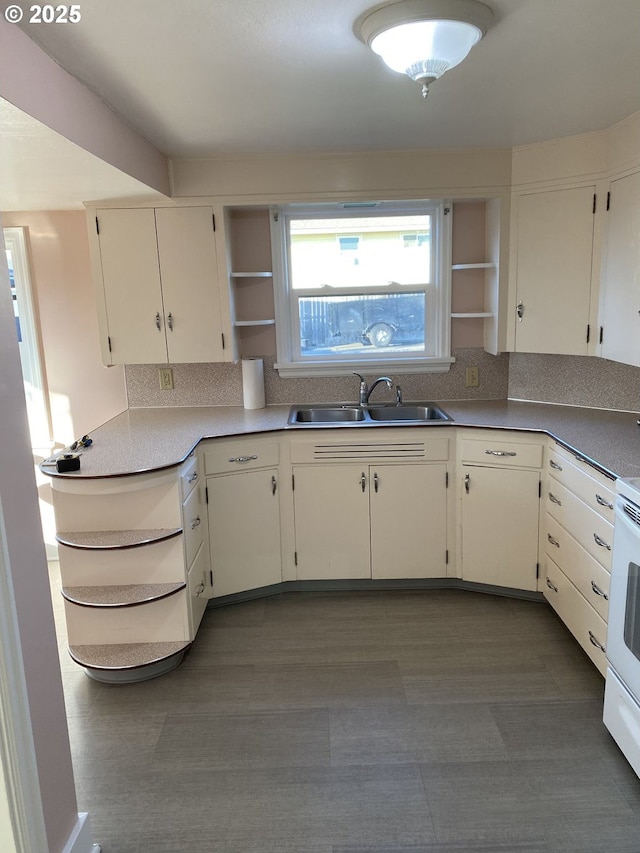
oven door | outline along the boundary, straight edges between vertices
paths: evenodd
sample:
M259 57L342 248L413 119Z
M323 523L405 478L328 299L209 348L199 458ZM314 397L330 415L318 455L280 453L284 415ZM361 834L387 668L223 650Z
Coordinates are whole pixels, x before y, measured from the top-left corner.
M607 657L612 667L638 702L640 698L640 508L623 497L618 497L616 501L614 538L607 641Z

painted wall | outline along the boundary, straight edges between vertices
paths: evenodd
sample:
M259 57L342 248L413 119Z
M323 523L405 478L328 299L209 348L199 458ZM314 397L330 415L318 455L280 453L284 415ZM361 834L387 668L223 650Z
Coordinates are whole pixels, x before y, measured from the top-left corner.
M57 853L63 849L78 819L74 782L46 560L38 510L37 494L29 438L24 392L4 250L4 242L0 238L0 363L2 367L0 383L0 513L6 539L6 560L13 589L42 803L50 853Z
M123 411L127 405L123 371L121 367L105 368L101 363L94 291L91 277L85 213L81 211L48 212L9 212L3 214L4 225L26 227L30 253L30 268L39 321L46 379L49 390L54 440L64 446Z

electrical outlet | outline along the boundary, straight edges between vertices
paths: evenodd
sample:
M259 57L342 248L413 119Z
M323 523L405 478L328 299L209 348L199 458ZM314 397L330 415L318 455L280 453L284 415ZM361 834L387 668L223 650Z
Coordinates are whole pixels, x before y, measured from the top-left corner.
M173 373L172 368L159 368L159 382L161 390L173 390L174 386L173 377Z
M471 366L466 368L466 387L477 387L479 384L479 370L477 366Z

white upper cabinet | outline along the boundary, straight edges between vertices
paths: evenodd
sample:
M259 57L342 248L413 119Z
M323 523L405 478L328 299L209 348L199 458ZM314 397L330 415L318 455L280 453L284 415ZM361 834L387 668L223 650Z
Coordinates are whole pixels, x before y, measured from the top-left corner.
M103 352L107 364L215 362L224 361L221 310L213 211L210 206L149 209L105 209L96 211L99 254L96 274L103 297L103 332L107 339Z
M604 264L602 312L601 316L602 334L602 357L640 367L640 171L611 182L608 215L606 252Z
M588 345L591 304L595 185L524 194L516 198L515 223L515 316L511 320L515 325L515 352L587 355L589 351Z

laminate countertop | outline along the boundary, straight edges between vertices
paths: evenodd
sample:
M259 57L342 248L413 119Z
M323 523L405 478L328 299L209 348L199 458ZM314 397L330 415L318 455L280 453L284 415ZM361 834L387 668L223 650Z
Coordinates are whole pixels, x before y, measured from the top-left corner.
M256 410L228 406L136 408L125 411L92 432L93 445L82 450L80 472L57 473L55 466L41 465L41 470L50 476L77 479L123 476L176 466L184 461L201 440L296 429L287 425L290 405L278 405ZM640 438L639 413L634 413L507 400L484 401L437 401L453 419L453 424L394 424L369 427L321 427L321 429L417 429L440 430L458 426L519 430L548 434L611 477L640 477Z

